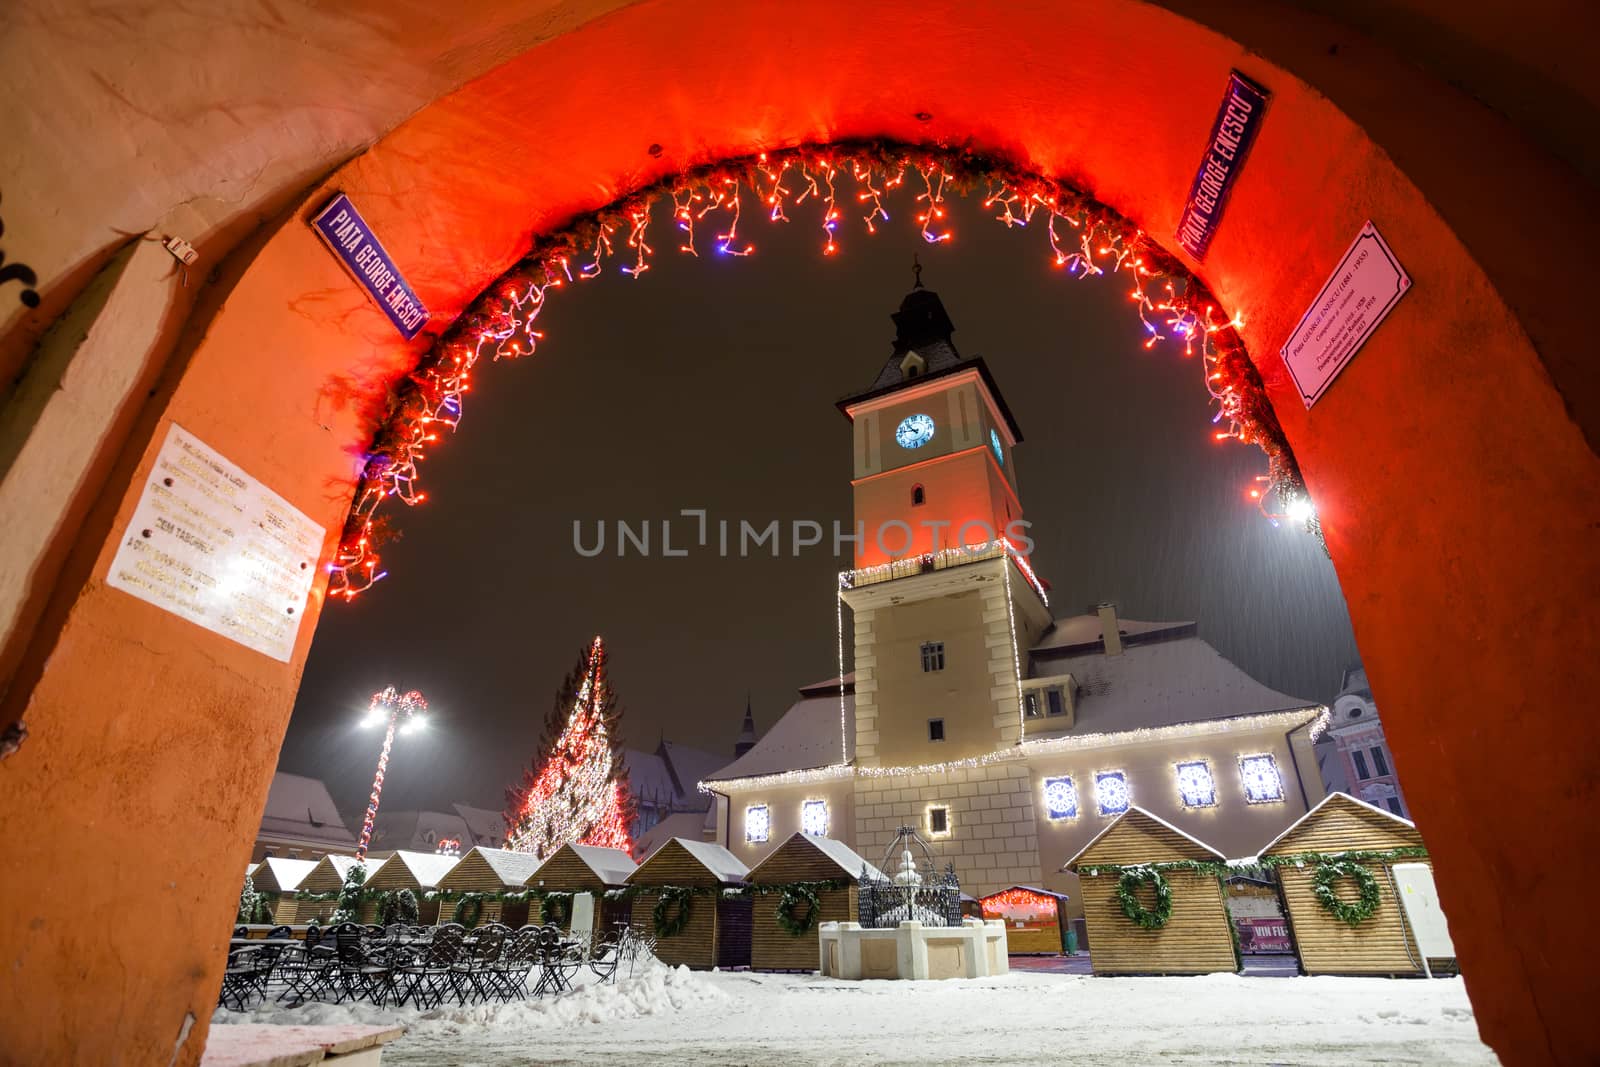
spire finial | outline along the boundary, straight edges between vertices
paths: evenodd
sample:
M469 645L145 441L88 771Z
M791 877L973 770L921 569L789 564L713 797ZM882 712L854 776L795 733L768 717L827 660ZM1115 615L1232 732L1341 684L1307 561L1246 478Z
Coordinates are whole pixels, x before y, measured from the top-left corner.
M913 266L914 284L913 289L918 289L922 288L921 275L922 267L921 267L918 254L914 252L913 259Z

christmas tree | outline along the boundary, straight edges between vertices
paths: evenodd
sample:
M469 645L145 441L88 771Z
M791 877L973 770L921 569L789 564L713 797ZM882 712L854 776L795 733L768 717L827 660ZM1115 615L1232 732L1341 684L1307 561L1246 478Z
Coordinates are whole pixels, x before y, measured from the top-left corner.
M570 674L557 696L558 707L547 720L535 771L528 773L519 789L508 790L507 848L545 858L568 842L629 850L632 801L621 754L620 711L605 674L606 653L601 638L597 636L582 660L581 671Z

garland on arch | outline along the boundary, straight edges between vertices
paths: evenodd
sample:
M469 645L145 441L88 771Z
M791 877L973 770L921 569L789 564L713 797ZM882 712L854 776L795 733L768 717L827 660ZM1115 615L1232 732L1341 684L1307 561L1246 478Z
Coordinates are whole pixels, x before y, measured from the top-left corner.
M1045 177L1003 156L953 147L882 141L796 146L691 169L672 175L539 238L524 258L484 290L392 391L376 430L330 570L328 595L352 599L386 576L377 549L391 534L383 506L394 498L413 506L426 500L418 475L428 447L458 426L477 362L532 355L542 335L533 327L548 298L565 286L601 275L610 261L635 280L650 270L652 206L670 201L679 252L698 256L708 229L707 250L740 258L755 251L741 227L752 210L775 222L790 222L790 212L814 211L824 256L838 252L841 219L854 210L869 235L890 218L884 203L903 189L914 194L912 218L929 244L952 239L945 221L947 196L982 190L983 206L1008 228L1033 226L1044 234L1053 265L1078 278L1113 274L1125 279L1146 349L1167 341L1199 359L1204 386L1215 405L1213 438L1256 444L1267 454L1268 470L1247 494L1274 524L1307 496L1302 476L1236 329L1243 320L1225 313L1204 283L1127 219L1063 179ZM1305 528L1321 537L1314 512L1306 508Z

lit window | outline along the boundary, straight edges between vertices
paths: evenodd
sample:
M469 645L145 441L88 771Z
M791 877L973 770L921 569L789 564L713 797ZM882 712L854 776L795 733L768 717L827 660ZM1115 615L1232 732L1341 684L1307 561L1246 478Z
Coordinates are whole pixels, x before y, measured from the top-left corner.
M1077 818L1078 813L1078 800L1076 787L1070 777L1051 777L1044 780L1044 798L1047 815L1051 819Z
M1099 772L1095 778L1095 793L1097 808L1100 815L1115 815L1127 811L1131 804L1131 794L1125 773L1121 771Z
M1239 762L1241 777L1246 799L1250 803L1282 802L1284 798L1284 783L1274 758L1269 753L1240 757Z
M943 671L945 664L943 642L926 642L921 645L921 653L922 671L927 672Z
M950 832L950 828L948 808L940 806L928 808L928 828L931 836L947 836Z
M1214 779L1207 761L1201 760L1176 764L1176 776L1181 799L1185 807L1194 808L1215 806L1216 802L1216 791Z
M1356 769L1357 775L1360 780L1365 780L1371 777L1365 757L1365 754L1359 750L1353 750L1351 754L1353 758L1354 765Z
M1386 776L1390 773L1382 749L1377 747L1373 747L1371 753L1374 767L1378 776Z
M925 502L925 491L923 486L919 484L913 487L912 494L912 502L913 506L922 506Z
M944 722L942 718L934 718L928 720L928 728L929 740L932 742L941 742L945 740Z
M809 835L821 837L826 836L828 829L828 813L826 800L816 799L804 801L802 808L802 831Z
M771 828L771 822L769 808L765 805L753 805L746 808L745 838L748 843L763 843L769 840Z

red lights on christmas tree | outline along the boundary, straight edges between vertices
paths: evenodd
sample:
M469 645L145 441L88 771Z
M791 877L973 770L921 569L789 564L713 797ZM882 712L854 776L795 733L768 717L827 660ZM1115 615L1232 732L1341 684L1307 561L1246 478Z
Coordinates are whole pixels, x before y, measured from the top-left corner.
M507 812L508 835L506 847L545 858L569 842L631 851L630 825L632 802L620 756L620 737L616 736L619 713L605 673L606 654L601 637L596 637L589 649L583 674L563 729L550 746L538 771L510 794L511 804Z

